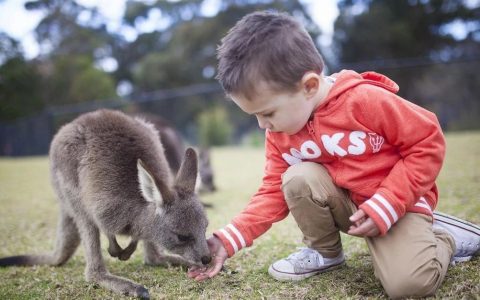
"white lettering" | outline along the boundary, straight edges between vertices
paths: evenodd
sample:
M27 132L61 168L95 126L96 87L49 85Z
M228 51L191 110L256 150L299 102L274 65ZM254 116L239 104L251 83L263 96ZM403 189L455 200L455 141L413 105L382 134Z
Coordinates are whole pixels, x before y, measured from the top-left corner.
M310 140L303 143L300 150L303 157L304 158L309 159L313 159L317 158L321 156L321 151L317 144L314 142Z
M350 141L352 145L351 144L348 148L348 153L354 155L360 155L364 153L365 153L366 147L365 143L363 141L366 137L366 133L362 131L355 131L350 133L349 138Z
M327 135L322 135L321 138L322 141L324 146L328 153L332 155L332 156L336 153L340 156L344 156L348 153L343 149L338 145L338 144L343 137L344 137L344 133L336 133L331 137Z
M291 166L296 164L302 162L302 160L291 155L287 153L283 153L282 156L283 159Z

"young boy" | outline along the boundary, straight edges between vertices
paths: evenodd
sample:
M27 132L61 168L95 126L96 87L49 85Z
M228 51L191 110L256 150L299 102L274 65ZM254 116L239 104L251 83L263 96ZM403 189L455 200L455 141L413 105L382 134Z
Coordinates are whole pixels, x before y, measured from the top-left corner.
M439 198L435 180L441 168L445 151L445 141L440 127L434 114L397 96L398 85L388 78L373 72L359 74L352 71L343 71L330 77L322 76L323 62L308 33L291 17L285 14L270 12L256 12L246 16L229 31L218 51L219 64L217 77L230 98L246 113L256 116L260 127L266 130L266 167L262 185L245 209L224 228L216 232L209 240L213 261L209 270L194 268L189 271L189 277L201 280L215 276L220 270L225 260L243 248L252 245L253 240L268 230L273 223L284 219L290 211L303 234L307 247L271 265L269 269L270 275L279 280L300 280L342 265L345 261L339 231L365 238L371 254L375 272L390 298L433 295L443 280L450 261L467 261L480 250L480 227L446 215L433 213Z

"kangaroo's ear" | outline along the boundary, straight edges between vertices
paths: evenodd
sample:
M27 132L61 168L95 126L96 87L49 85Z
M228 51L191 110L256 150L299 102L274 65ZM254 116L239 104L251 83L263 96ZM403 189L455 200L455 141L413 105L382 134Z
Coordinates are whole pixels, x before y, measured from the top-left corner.
M163 204L164 200L158 188L154 178L151 173L145 165L142 160L138 159L137 162L138 175L139 183L142 194L146 201L153 202L160 204Z
M197 155L194 149L188 148L186 150L184 159L178 173L177 177L175 181L175 187L177 191L183 194L187 195L194 194L195 188L197 178L198 166L197 167L198 162Z

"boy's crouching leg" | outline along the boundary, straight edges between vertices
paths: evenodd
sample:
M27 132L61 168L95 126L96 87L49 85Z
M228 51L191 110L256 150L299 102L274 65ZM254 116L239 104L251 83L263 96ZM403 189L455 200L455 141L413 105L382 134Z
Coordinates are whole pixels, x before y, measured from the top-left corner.
M304 236L304 242L308 247L316 250L322 254L325 258L333 258L338 256L342 252L342 248L339 230L347 231L350 224L348 218L353 213L354 207L345 191L334 184L326 169L322 166L318 164L309 162L304 162L292 166L282 175L282 188L286 201L293 216Z
M379 278L388 296L392 298L423 297L434 295L445 277L454 247L453 240L446 235L432 231L431 217L425 215L413 213L408 213L396 223L385 236L366 239L371 254L376 277Z

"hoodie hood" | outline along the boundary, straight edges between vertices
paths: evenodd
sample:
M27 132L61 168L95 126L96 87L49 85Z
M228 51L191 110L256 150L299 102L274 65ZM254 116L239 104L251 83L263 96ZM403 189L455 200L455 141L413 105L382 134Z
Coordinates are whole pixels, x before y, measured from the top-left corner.
M362 73L358 73L354 71L348 70L343 70L338 73L332 74L331 76L335 81L325 100L323 104L317 108L325 108L325 106L330 106L334 105L335 99L345 92L361 84L368 84L377 86L396 94L399 90L399 85L386 76L372 71Z

